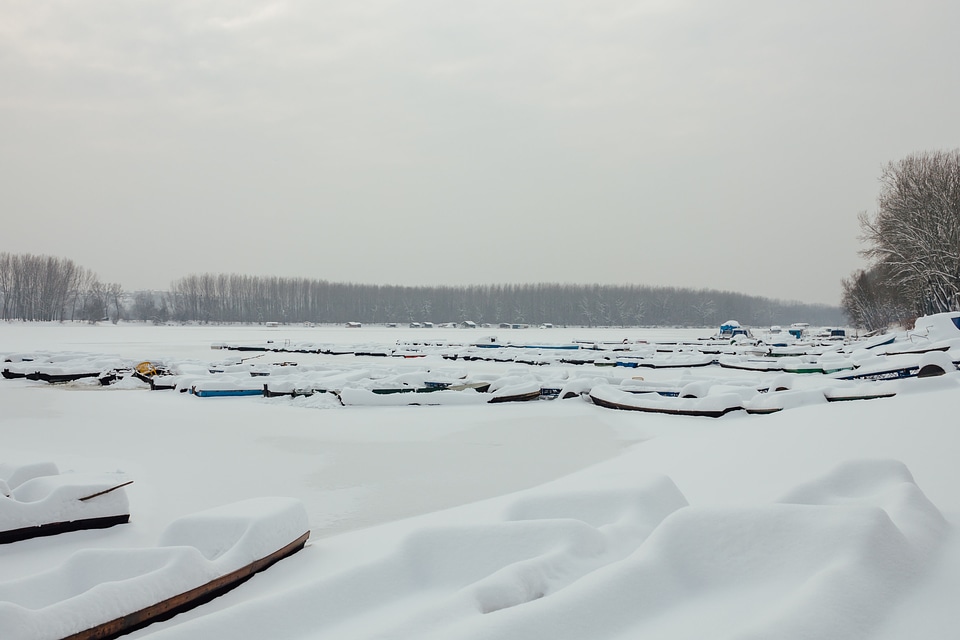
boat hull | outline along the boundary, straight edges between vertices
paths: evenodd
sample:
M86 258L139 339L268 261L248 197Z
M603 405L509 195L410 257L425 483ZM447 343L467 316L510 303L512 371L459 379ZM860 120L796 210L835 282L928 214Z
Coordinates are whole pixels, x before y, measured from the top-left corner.
M56 522L4 531L0 531L0 544L6 544L39 537L52 536L75 531L94 529L104 529L129 522L129 514L121 514L121 515L92 518L61 522Z

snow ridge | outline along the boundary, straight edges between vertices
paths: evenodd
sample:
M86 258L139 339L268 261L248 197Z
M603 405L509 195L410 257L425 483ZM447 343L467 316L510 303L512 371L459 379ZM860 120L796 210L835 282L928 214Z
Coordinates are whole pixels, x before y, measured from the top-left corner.
M629 489L564 490L555 485L498 499L499 516L479 524L420 526L398 541L392 551L366 565L319 578L304 585L162 631L157 639L269 634L275 638L337 637L342 638L433 638L564 639L638 637L677 638L726 638L742 640L765 638L866 638L928 565L947 533L946 520L921 492L903 463L887 460L849 461L826 475L794 489L776 503L730 507L690 505L670 478L656 475ZM275 620L289 615L299 621L287 629L276 627Z

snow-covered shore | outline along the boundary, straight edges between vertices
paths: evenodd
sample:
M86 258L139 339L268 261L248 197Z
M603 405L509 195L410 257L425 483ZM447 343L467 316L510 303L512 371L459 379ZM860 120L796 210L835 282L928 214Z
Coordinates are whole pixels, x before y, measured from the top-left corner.
M954 418L960 405L960 373L940 377L905 381L894 398L802 406L766 417L735 413L716 419L611 411L579 400L481 406L305 408L292 401L240 398L205 400L139 389L51 386L23 380L0 381L0 433L5 461L53 460L63 471L124 473L129 478L130 523L102 531L85 531L0 546L2 580L24 577L56 566L81 549L152 546L167 523L196 511L258 496L290 496L304 501L313 535L305 550L203 607L137 632L130 637L182 638L439 637L447 638L802 637L868 638L949 637L960 619L952 602L960 592L960 471L955 461L960 441ZM96 352L134 359L191 358L212 361L222 357L210 343L285 333L263 328L11 325L0 325L0 351L61 350ZM577 329L545 334L551 340L668 337L669 331ZM324 339L357 340L357 329L324 329ZM286 334L289 339L316 339L316 330L303 328ZM362 339L384 339L386 329L377 328ZM494 363L476 363L482 371L498 371ZM648 380L677 374L657 371Z

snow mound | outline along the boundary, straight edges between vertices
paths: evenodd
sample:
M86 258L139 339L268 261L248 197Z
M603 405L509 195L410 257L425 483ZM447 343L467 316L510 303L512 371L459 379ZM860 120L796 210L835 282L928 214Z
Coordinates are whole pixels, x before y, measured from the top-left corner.
M0 533L48 524L124 515L129 513L129 503L125 491L119 487L129 480L122 474L71 473L57 474L55 465L48 463L53 466L28 465L23 473L17 472L12 475L14 486L10 489L9 497L0 497ZM23 480L31 472L46 473L52 470L52 474L33 477Z
M912 474L902 462L891 460L861 460L847 462L821 478L799 486L781 498L780 502L792 504L849 506L881 508L912 546L928 549L936 546L940 543L948 528L946 520L915 483Z
M452 525L424 525L413 529L387 552L367 564L313 580L294 589L245 604L242 610L224 611L157 633L158 639L234 636L284 638L333 637L356 638L433 638L564 639L640 637L673 638L779 638L868 637L913 581L924 573L947 531L944 519L915 484L905 466L895 461L853 461L788 493L779 503L728 507L691 507L669 477L654 477L630 489L562 490L563 484L499 498L500 512L483 522Z
M46 461L39 461L30 463L16 464L5 462L0 464L0 481L4 482L8 489L4 494L9 494L9 491L16 488L25 482L34 478L44 476L55 475L59 474L59 470L57 466L54 462Z
M161 535L158 545L162 547L188 546L195 548L209 561L215 564L222 573L233 571L275 551L281 546L294 540L310 528L305 511L300 501L292 498L258 498L222 506L180 518L169 525Z
M228 574L288 545L309 529L304 506L297 500L286 498L259 498L226 506L183 518L171 524L163 534L158 547L134 549L87 549L76 552L61 566L26 578L0 583L0 626L4 640L42 640L63 638L143 609Z
M745 406L749 411L761 412L797 408L807 406L826 403L827 399L821 390L814 389L804 390L794 390L772 391L767 393L755 395Z

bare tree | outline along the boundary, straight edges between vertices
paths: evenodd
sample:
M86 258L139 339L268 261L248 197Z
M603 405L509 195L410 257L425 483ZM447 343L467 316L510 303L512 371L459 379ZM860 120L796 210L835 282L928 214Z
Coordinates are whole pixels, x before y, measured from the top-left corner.
M121 319L123 308L121 299L123 295L123 289L121 283L108 283L105 288L105 297L108 303L104 306L107 310L112 303L114 310L114 315L110 318L115 325Z
M2 307L0 307L0 318L7 319L11 317L9 312L13 304L14 276L13 255L6 253L0 254L0 298L2 298Z
M701 300L694 304L693 309L698 321L702 321L704 326L709 326L714 319L716 312L716 305L712 299L708 298L702 298Z
M76 294L79 273L85 271L68 259L28 254L14 254L2 253L0 257L0 317L7 319L62 321L67 317Z
M623 297L616 297L612 306L613 313L617 322L622 328L626 326L627 322L626 302Z
M911 315L910 311L904 301L906 296L892 284L889 274L885 273L885 266L881 264L869 270L856 271L849 279L843 279L842 307L853 326L857 328L865 328L871 331L881 331Z
M864 212L859 215L864 238L870 246L862 252L877 265L882 264L891 284L915 305L915 313L934 313L958 308L958 295L960 291L960 149L948 152L924 152L911 155L885 167L881 176L881 187L876 215L871 217Z
M98 278L93 277L87 284L84 308L84 318L90 322L96 322L108 317L108 298L107 287Z
M578 306L578 308L582 317L588 326L592 327L594 319L594 311L590 299L584 294L580 299Z
M146 321L156 321L158 312L156 296L154 293L147 291L141 291L134 294L134 300L132 312L135 319Z
M634 306L632 313L634 323L638 325L642 324L645 314L645 303L641 300L637 300Z

